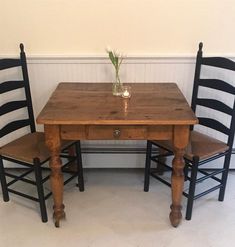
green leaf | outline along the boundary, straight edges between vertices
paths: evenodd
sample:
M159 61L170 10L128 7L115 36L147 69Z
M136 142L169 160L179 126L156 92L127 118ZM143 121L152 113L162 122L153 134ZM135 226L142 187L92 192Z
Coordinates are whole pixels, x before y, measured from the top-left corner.
M115 58L113 54L114 53L110 51L109 53L109 57L114 66L116 66L115 63Z

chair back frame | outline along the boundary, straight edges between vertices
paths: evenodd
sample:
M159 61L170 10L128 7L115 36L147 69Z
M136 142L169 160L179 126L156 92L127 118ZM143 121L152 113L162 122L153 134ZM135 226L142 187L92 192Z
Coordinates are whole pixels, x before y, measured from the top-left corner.
M227 127L217 120L210 118L198 117L199 121L199 124L213 129L218 131L228 136L227 143L229 147L230 151L232 150L234 138L235 130L235 98L234 100L232 108L217 99L202 98L198 98L199 86L204 87L210 88L225 92L231 94L235 97L235 87L232 85L222 80L216 79L200 79L201 69L202 65L204 65L230 70L235 72L235 62L229 59L221 57L203 57L202 46L203 48L203 44L201 41L199 44L199 49L197 53L195 72L194 79L193 91L191 105L192 110L196 113L196 108L198 105L207 107L213 109L231 116L231 120L229 128ZM193 129L194 125L190 128Z
M3 127L0 131L0 138L12 132L24 127L29 126L32 133L36 131L34 115L31 96L30 89L26 57L24 50L24 46L21 42L20 47L20 58L14 58L0 59L0 71L16 67L21 67L22 75L23 80L18 80L4 81L0 83L0 94L12 91L17 89L24 88L25 94L25 100L11 101L4 104L0 107L0 116L4 115L13 111L23 108L27 108L28 115L28 119L23 119L17 120L10 122Z

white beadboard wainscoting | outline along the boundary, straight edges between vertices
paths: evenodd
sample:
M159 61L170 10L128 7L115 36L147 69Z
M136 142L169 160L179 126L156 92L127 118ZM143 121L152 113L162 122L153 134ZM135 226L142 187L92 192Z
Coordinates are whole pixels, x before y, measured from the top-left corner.
M39 113L58 84L60 82L88 82L86 83L112 82L114 75L114 70L109 60L104 56L58 57L44 56L46 57L28 57L27 60L35 118ZM146 83L159 82L176 82L190 104L191 98L195 64L195 56L152 57L131 57L125 58L120 70L120 76L123 83L142 82ZM144 149L147 141L110 141L83 141L82 146L85 152L83 155L84 167L144 167L144 159L145 161ZM12 95L12 93L0 98L0 104L3 104L6 97L10 97L14 98L17 94L23 96L23 92L17 90ZM17 114L22 115L21 111L17 111L4 117L0 124L0 128L2 128L6 120L13 117ZM7 72L0 77L1 81L11 75L16 75L20 72L15 69ZM0 141L0 146L17 136L13 134L7 136ZM233 79L229 71L225 73L217 74L220 78ZM231 98L226 95L221 95L228 104L232 102ZM208 74L215 73L207 68L203 73L205 73L205 78ZM208 92L201 91L202 96L210 94L213 96L214 91ZM208 132L212 135L224 139L223 137L214 132ZM231 167L235 168L235 160L233 156ZM43 130L43 126L37 125L37 130ZM229 120L225 117L221 116L225 123ZM19 135L22 135L26 130L22 129ZM211 111L206 114L218 114Z

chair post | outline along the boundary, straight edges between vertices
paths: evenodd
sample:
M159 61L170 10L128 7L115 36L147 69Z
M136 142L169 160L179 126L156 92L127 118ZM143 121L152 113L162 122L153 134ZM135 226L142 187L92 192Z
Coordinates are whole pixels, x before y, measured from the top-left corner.
M163 175L166 170L166 169L161 163L167 164L166 163L166 157L164 155L169 151L164 150L166 149L160 148L159 149L159 153L160 157L158 157L158 159L156 161L156 172L159 176Z
M221 181L222 187L220 188L218 200L221 201L225 200L224 199L225 192L227 180L230 163L230 162L232 151L234 139L235 125L235 111L233 110L233 112L231 120L230 129L230 133L228 137L227 145L229 146L229 149L226 155L225 154L224 164L223 168L226 170L222 173L222 177ZM234 110L235 108L235 100L234 98L233 108Z
M188 167L187 162L185 158L185 166L183 172L184 170L184 181L187 181L188 179L189 165Z
M79 189L81 192L84 191L84 185L83 170L82 159L81 148L80 141L77 141L75 144L76 151L77 163L78 180L78 185Z
M38 197L40 206L41 216L42 222L47 222L48 220L46 207L45 203L45 199L43 186L42 177L42 173L40 161L38 158L34 158L33 161L35 173L35 177L37 189Z
M5 172L4 168L3 163L2 157L0 155L0 178L2 190L3 195L3 199L5 202L9 201L9 195L7 187Z
M196 62L194 78L193 93L191 103L191 107L194 112L196 112L196 100L198 93L198 88L199 84L198 83L200 77L201 67L201 63L202 57L203 51L202 53L203 44L201 41L199 44L199 49L197 53ZM193 126L191 126L191 131L193 128Z
M30 126L31 132L35 132L36 131L34 115L32 101L30 86L29 81L28 71L27 66L26 55L24 51L24 46L21 42L20 47L20 56L22 68L22 73L25 85L25 90L27 105L28 106L27 108L30 121Z
M225 200L224 199L225 192L227 180L229 168L231 156L231 148L228 153L225 155L224 164L223 168L225 169L222 174L222 178L221 181L222 187L220 188L218 200L221 201Z
M147 192L149 191L149 186L150 176L151 160L152 145L151 141L147 141L146 157L145 168L145 172L144 187L144 191Z
M194 201L195 191L197 175L199 161L199 157L195 156L194 158L193 156L192 168L190 181L190 185L189 190L187 203L186 216L186 220L191 220L192 214L193 205Z

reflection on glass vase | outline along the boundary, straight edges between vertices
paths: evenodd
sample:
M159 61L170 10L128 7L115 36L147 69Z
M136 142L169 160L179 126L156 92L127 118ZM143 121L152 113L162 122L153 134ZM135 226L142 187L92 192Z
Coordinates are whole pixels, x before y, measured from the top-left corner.
M122 82L121 84L120 79L118 73L116 73L116 79L112 86L112 94L116 96L120 96L122 95L123 87Z

